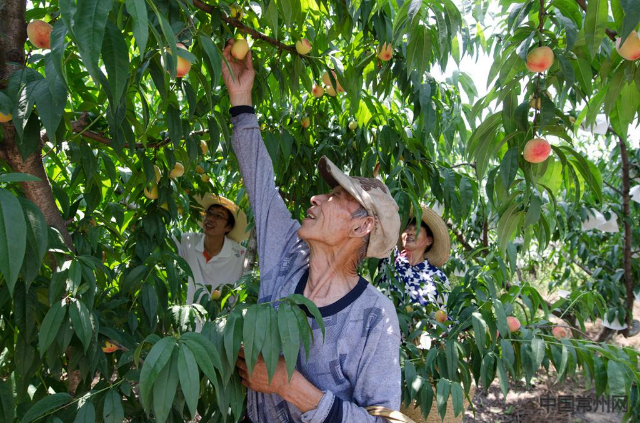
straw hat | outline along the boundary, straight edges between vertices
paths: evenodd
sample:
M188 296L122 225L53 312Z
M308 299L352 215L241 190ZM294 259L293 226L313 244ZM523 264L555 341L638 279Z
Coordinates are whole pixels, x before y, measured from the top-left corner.
M232 230L226 235L231 239L239 243L247 239L249 234L247 231L248 224L246 215L234 202L224 197L210 193L206 193L203 197L198 195L194 196L195 200L201 205L204 211L206 211L213 205L220 205L230 211L233 215L235 219L235 224Z
M422 220L430 229L433 235L433 243L429 251L425 253L424 257L433 265L437 267L440 267L446 263L450 255L451 244L447 226L439 214L432 209L421 204L422 214ZM399 243L402 248L402 243L400 239Z

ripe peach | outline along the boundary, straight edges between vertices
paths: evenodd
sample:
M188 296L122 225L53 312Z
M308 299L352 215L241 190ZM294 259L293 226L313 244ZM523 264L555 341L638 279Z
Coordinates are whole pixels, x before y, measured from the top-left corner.
M297 41L295 45L296 49L297 52L301 55L307 55L312 49L312 48L311 44L308 39L304 38L304 39Z
M240 60L244 60L249 50L249 46L245 38L237 38L234 43L231 50L231 54L235 59Z
M201 140L200 144L201 150L203 155L206 155L208 151L208 145L205 140Z
M540 110L541 108L541 99L539 98L532 98L529 103L530 107L536 109L536 110Z
M312 92L313 96L317 98L321 97L324 93L324 88L319 85L315 84L312 90Z
M148 199L153 200L157 199L158 197L158 190L157 186L153 186L153 187L150 192L145 186L144 190L144 194Z
M509 329L511 333L518 331L520 329L521 325L518 319L512 316L508 316L507 318L507 322Z
M221 296L221 291L217 289L216 289L212 292L211 297L211 299L214 300L218 300Z
M34 20L27 25L27 33L28 37L32 44L38 48L43 49L50 49L50 35L53 28L50 24L41 20Z
M197 165L196 170L197 173L200 174L204 174L205 172L204 168L200 165Z
M170 174L170 178L175 178L183 176L184 172L184 167L181 162L176 162L173 169L171 170Z
M180 77L179 78L184 76L190 71L191 67L191 62L186 59L182 57L178 56L177 65L177 77ZM185 50L189 50L181 43L177 43L177 47Z
M540 138L536 138L528 141L525 146L524 151L524 159L531 163L540 163L546 160L550 154L551 150L550 144L544 139Z
M301 121L301 126L305 129L309 127L311 122L309 117L303 117Z
M356 130L358 125L357 122L352 120L353 121L350 121L348 125L349 129L353 131Z
M393 54L393 48L391 44L386 42L382 44L384 45L378 47L378 58L383 61L388 61L392 58Z
M546 46L536 47L527 55L526 64L527 69L532 72L543 72L549 69L552 65L554 61L554 54L552 49Z
M558 340L560 340L563 338L568 338L569 336L569 332L563 327L562 327L557 326L552 329L552 333L554 337Z
M336 90L331 86L327 86L325 90L325 91L327 95L335 97L337 95Z
M616 49L620 55L623 59L634 61L640 58L640 39L637 32L634 29L629 35L625 41L621 46L621 38L616 39Z
M10 113L6 114L6 115L1 112L0 113L0 123L8 122L8 121L12 120L12 114Z
M443 310L439 310L435 312L435 320L438 322L442 323L447 320L447 315L445 311Z

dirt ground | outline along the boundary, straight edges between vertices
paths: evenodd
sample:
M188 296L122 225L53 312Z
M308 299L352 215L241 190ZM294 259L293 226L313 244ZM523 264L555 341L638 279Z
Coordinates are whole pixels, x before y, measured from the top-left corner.
M578 396L595 398L595 389L585 389L584 380L578 375L571 378L560 384L555 384L555 375L549 375L541 372L532 381L532 386L528 387L522 382L512 383L505 403L497 379L486 394L478 389L473 400L475 414L469 409L465 412L464 423L540 423L544 422L563 423L618 423L622 421L621 414L615 414L600 406L597 412L560 412L558 407L540 407L541 398L549 397L557 401L559 395L573 396L576 405ZM616 345L630 347L640 350L640 334L628 339L618 334L609 343ZM587 326L587 333L594 339L601 328L601 320ZM636 301L634 309L634 316L640 316L640 304Z

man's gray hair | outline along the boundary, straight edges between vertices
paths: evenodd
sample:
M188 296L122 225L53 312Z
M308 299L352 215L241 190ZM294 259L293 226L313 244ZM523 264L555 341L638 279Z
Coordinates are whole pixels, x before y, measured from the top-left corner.
M356 269L360 266L366 255L369 243L371 232L363 238L363 244L360 250L358 252L356 264L357 263ZM359 207L356 211L351 214L351 219L365 218L369 215L366 209L360 204Z

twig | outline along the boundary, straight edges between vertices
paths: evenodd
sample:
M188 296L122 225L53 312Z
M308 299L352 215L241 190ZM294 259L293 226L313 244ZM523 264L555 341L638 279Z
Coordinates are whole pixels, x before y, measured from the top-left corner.
M612 185L608 182L605 180L603 180L604 184L618 193L619 195L623 195L623 192L619 189Z
M449 168L453 169L454 168L465 166L469 166L473 168L477 167L475 163L460 163L458 164L453 165Z
M449 228L454 234L458 240L467 251L471 251L475 248L469 244L464 237L462 233L457 231L453 226L452 222L448 220L446 224Z
M243 24L237 19L224 15L222 15L221 19L228 24L241 30L245 33L251 34L255 38L263 40L283 50L286 50L297 55L298 53L293 45L287 45L276 39L259 32L254 29ZM214 7L199 0L193 0L194 6L203 11L210 14L214 12Z

